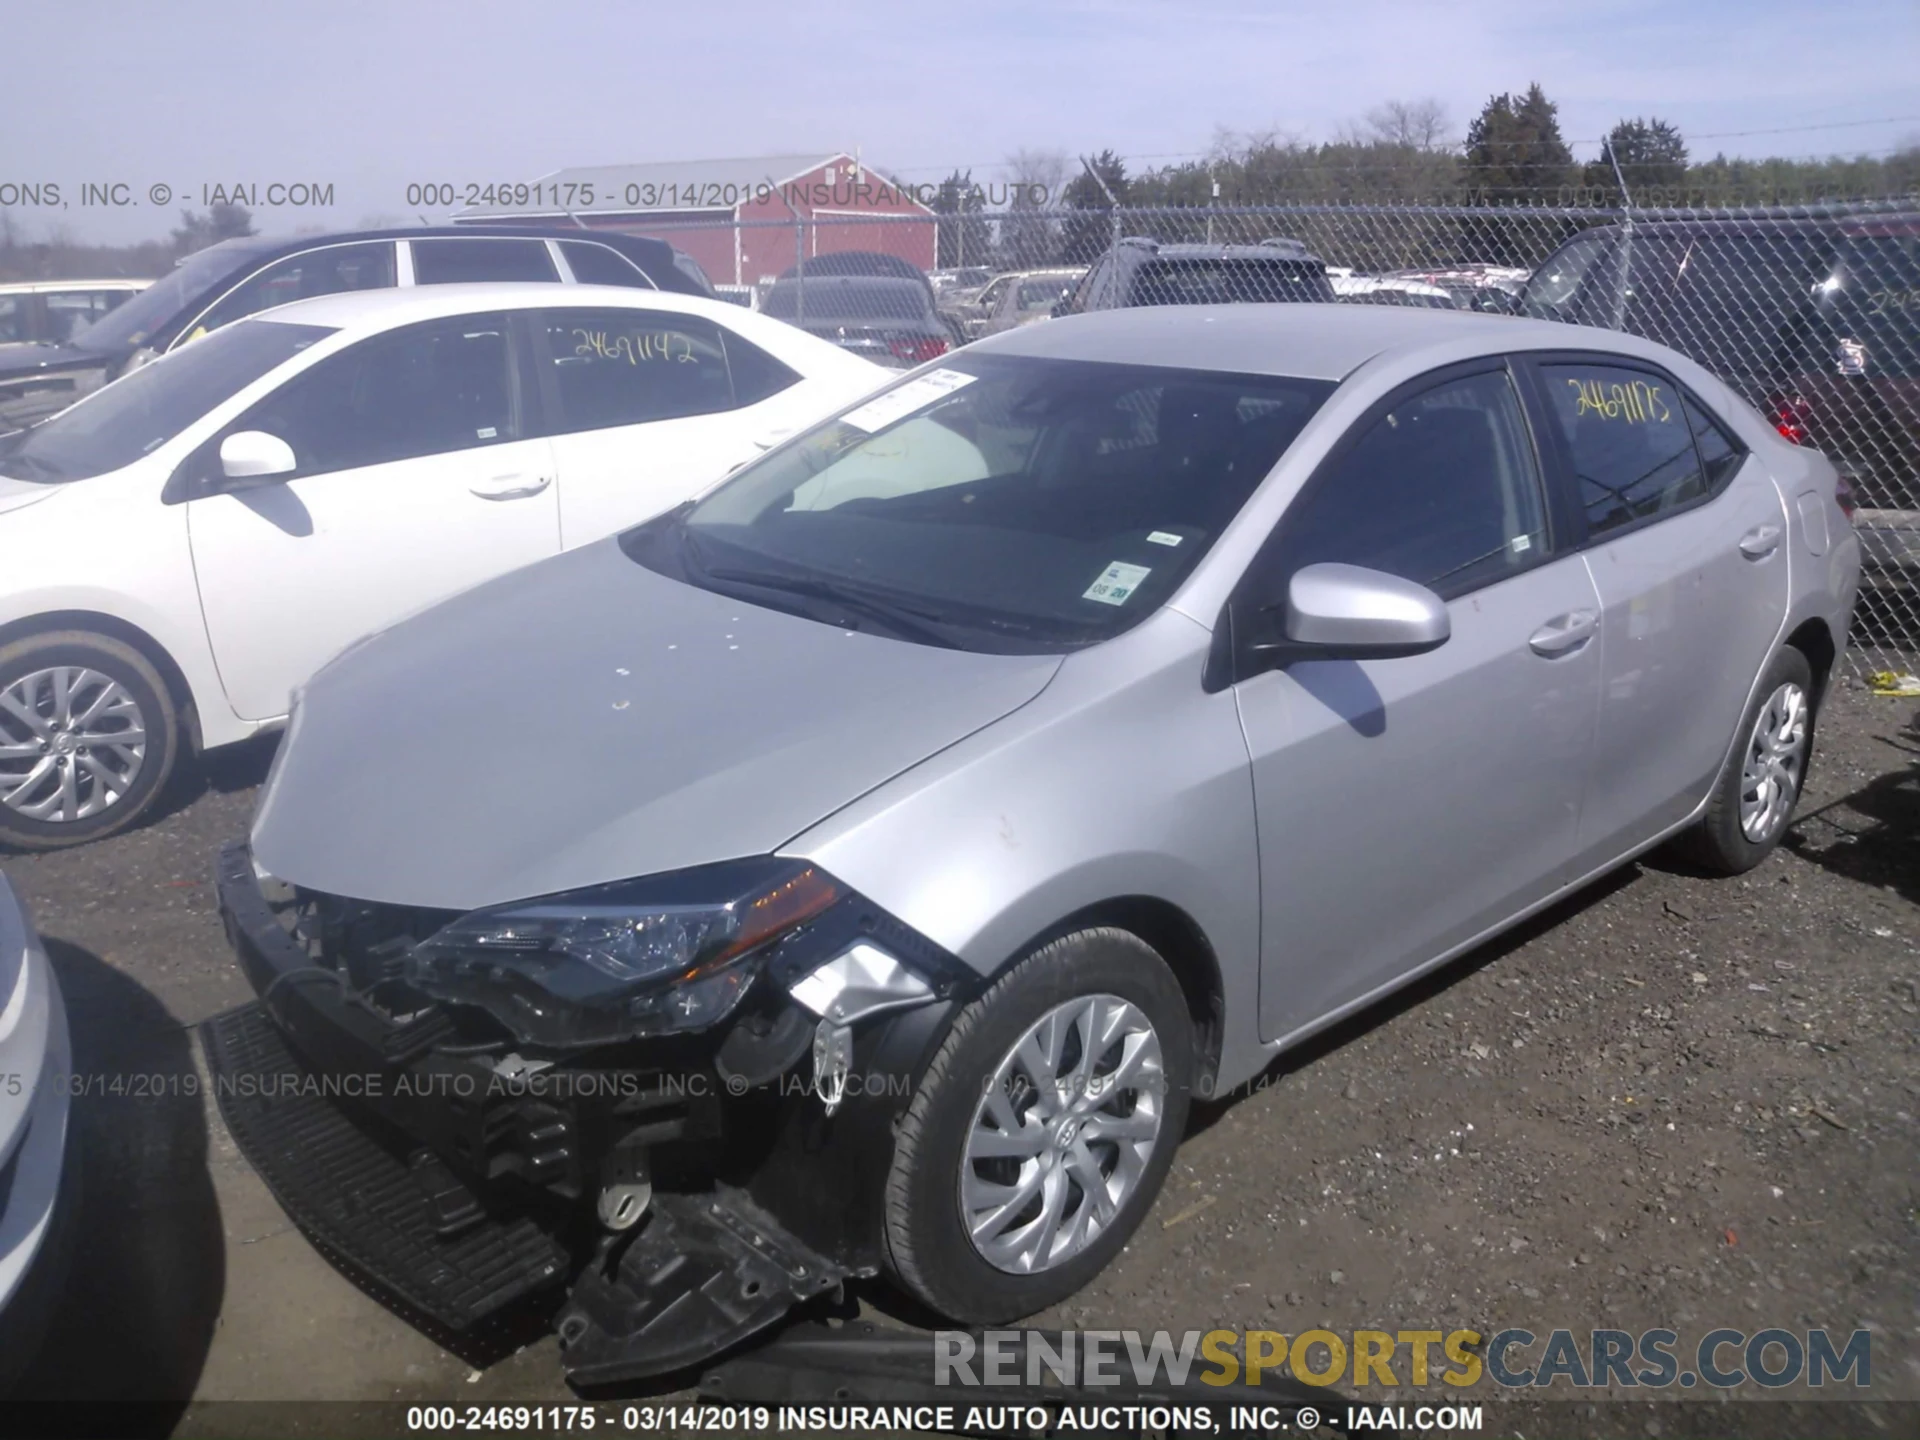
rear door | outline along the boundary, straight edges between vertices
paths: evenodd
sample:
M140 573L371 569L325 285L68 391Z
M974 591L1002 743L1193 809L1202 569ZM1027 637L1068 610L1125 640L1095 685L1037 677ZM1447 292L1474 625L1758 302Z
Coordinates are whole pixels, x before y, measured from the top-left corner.
M1763 467L1666 372L1634 360L1592 353L1541 357L1532 364L1541 431L1551 442L1557 477L1582 533L1583 556L1599 598L1602 687L1590 782L1583 804L1577 871L1604 864L1683 820L1704 796L1721 767L1757 676L1783 629L1789 596L1787 521L1783 497Z
M801 375L714 320L670 310L580 307L539 311L533 318L535 364L558 469L561 538L568 549L602 538L675 506L793 429L809 401Z
M352 640L455 592L558 551L558 524L550 442L534 433L518 389L516 348L506 314L436 320L380 334L324 359L263 399L188 460L197 496L188 503L191 541L206 627L224 687L236 713L252 721L285 714L290 690ZM219 494L217 451L225 433L262 430L288 441L299 464L285 481Z

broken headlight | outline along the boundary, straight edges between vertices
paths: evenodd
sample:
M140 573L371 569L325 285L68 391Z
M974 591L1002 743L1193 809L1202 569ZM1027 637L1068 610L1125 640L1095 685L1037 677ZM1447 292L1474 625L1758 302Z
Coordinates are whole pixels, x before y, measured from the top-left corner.
M764 857L614 883L475 911L454 921L414 947L406 961L406 978L428 996L483 1007L525 1043L567 1048L707 1029L733 1012L757 974L766 948L781 936L830 907L844 893L832 878L804 862Z

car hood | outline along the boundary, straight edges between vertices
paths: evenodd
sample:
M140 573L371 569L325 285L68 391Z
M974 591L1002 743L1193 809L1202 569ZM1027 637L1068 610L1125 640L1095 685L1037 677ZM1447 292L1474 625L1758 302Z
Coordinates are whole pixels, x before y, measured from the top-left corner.
M111 356L70 346L41 343L26 343L0 347L0 377L26 375L48 371L64 371L72 369L105 369L113 363Z
M24 508L46 499L59 492L63 487L58 484L46 484L0 475L0 514Z
M307 684L261 800L252 835L256 862L269 873L313 890L371 901L459 910L770 851L879 784L1033 699L1059 669L1059 657L991 655L929 647L842 629L711 593L652 573L607 540L495 580L351 647Z

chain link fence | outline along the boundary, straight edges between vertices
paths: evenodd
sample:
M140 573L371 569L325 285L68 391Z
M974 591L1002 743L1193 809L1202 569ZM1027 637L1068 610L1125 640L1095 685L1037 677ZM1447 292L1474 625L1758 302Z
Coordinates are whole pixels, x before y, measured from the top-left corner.
M824 213L782 221L652 220L620 226L665 239L696 259L722 294L903 368L988 334L1062 314L1120 305L1315 300L1485 310L1622 330L1675 347L1723 377L1787 437L1824 450L1843 474L1865 558L1849 664L1863 676L1920 669L1920 197L1762 210L1309 204L1195 209L1013 209L934 216Z

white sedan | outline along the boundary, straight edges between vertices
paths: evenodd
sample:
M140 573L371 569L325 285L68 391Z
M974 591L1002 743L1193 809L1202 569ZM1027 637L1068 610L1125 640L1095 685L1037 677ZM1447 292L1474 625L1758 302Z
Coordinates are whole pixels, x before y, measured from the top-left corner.
M153 800L183 748L232 744L284 721L291 691L348 642L491 576L609 535L679 504L786 435L871 390L887 373L805 332L727 304L653 291L495 283L363 292L297 302L224 329L112 385L0 447L0 843L41 849L88 840L128 826Z

